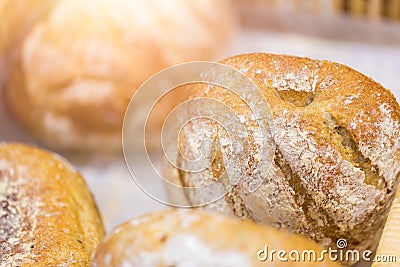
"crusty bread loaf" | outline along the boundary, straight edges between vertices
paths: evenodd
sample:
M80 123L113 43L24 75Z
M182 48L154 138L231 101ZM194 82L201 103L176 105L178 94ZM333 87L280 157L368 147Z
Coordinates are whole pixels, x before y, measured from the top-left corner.
M1 143L0 149L0 266L88 266L92 252L104 234L102 222L94 202L83 178L64 160L58 156L35 148L20 144L13 144Z
M249 160L243 173L228 172L229 179L222 176L228 164L237 160L231 149L232 144L241 140L232 140L223 128L213 121L205 119L198 119L188 122L180 133L179 147L175 148L175 154L182 154L174 164L184 169L166 168L165 176L176 184L195 188L179 196L191 205L206 205L213 193L204 189L204 185L214 182L227 191L234 181L241 178L237 185L218 201L209 204L204 208L217 210L306 235L324 245L334 247L339 237L348 240L348 249L374 249L378 242L399 179L400 165L400 108L391 92L369 78L352 69L340 64L290 56L257 53L232 57L221 62L240 71L248 77L259 87L268 104L263 112L269 121L271 140L276 146L276 150L270 151L273 156L271 168L265 171L257 168L264 156L261 150L264 138L257 121L246 104L236 95L220 87L193 85L192 98L203 97L217 100L231 108L247 130L250 146L245 155ZM206 169L195 172L185 172L186 158L193 160L209 154L204 150L212 147L202 147L204 139L214 140L216 150ZM252 181L263 181L255 192L251 192ZM176 192L172 192L171 198L178 199Z
M288 253L292 250L297 250L300 254L305 250L313 250L319 256L322 249L314 242L301 236L288 233L271 228L258 225L252 222L242 221L226 216L190 210L168 210L148 214L125 223L113 230L100 244L97 248L90 266L97 267L117 267L121 266L142 267L168 266L183 267L194 267L213 266L223 267L276 266L339 266L339 264L330 262L327 256L324 261L301 261L295 262L289 260L289 255L283 256L288 258L288 262L279 261L275 255L274 259L269 258L264 261L259 260L258 253L261 259L266 256L259 250L265 250L265 246L268 246L268 254L272 250L284 250Z
M78 150L111 150L121 147L121 130L125 110L134 92L147 78L166 67L186 61L213 59L232 36L235 20L229 0L201 0L187 1L183 0L159 1L92 0L84 1L56 0L48 15L33 24L17 46L9 63L10 76L7 82L6 91L9 104L19 120L45 144L57 149ZM36 5L47 7L44 0ZM20 16L17 20L24 20L24 16Z

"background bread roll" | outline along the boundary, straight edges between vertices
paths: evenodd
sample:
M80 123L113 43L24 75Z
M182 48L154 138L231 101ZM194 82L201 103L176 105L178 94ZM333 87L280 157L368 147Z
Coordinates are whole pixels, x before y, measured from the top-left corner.
M22 0L18 1L6 0L0 0L0 86L3 84L7 75L6 59L12 57L12 52L20 42L31 29L36 22L46 16L56 1L50 0Z
M303 250L313 250L320 256L321 248L315 243L301 236L291 234L271 228L264 227L248 221L243 221L220 215L190 210L169 210L145 215L120 225L109 234L98 246L94 255L91 266L96 267L106 266L110 267L129 266L151 267L156 266L173 266L177 267L192 266L227 266L231 267L272 266L339 266L339 264L331 262L327 258L322 262L282 262L278 260L262 262L258 260L257 253L267 246L271 249L291 251L295 249L302 253Z
M16 55L9 64L10 76L6 86L7 101L19 120L43 142L53 148L75 150L111 150L121 146L121 130L124 113L133 92L151 75L168 66L186 61L212 59L220 52L232 35L235 22L233 11L229 0L199 0L191 1L177 0L167 1L153 0L149 1L99 0L80 1L58 0L47 16L34 23L17 48ZM46 0L37 4L47 5ZM20 16L18 20L23 20L25 16Z
M83 178L63 159L53 154L31 147L20 144L14 144L0 143L0 266L88 266L92 252L104 234L103 225L95 204Z
M223 191L227 192L235 180L239 180L238 184L218 201L205 205L205 209L217 210L308 236L324 246L335 247L337 239L344 238L348 241L348 249L372 250L376 247L399 180L400 164L400 108L391 92L369 78L348 67L336 63L289 56L257 53L237 56L221 61L248 76L261 90L269 106L265 106L264 114L270 124L271 150L276 143L271 168L264 171L257 167L263 158L261 143L269 136L263 136L255 116L238 96L220 87L198 85L193 87L192 98L202 97L217 100L231 108L248 133L249 149L245 154L248 162L241 174L228 169L229 178L223 177L229 163L236 163L239 156L232 152L232 143L241 141L229 137L223 127L230 127L205 119L198 119L188 122L180 133L179 147L174 148L176 154L182 153L173 164L187 170L188 163L184 158L192 160L208 154L210 147L203 144L204 139L213 140L216 149L210 158L208 168L193 173L166 167L165 176L175 183L194 189L181 196L190 205L207 204L214 193L203 189L204 185L213 182ZM256 191L252 192L251 187L254 181L263 181ZM171 198L178 200L177 192L171 192ZM216 79L230 79L222 74ZM184 110L181 117L185 118ZM233 80L233 85L239 81Z

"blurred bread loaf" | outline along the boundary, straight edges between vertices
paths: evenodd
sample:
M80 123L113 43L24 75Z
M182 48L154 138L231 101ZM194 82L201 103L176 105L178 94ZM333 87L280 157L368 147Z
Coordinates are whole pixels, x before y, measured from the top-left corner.
M196 0L192 1L176 0L167 1L153 0L149 1L99 0L78 1L56 0L48 13L37 21L33 22L14 48L14 56L9 59L8 66L10 74L6 86L6 97L9 105L18 119L44 143L53 148L72 150L112 150L121 145L121 130L124 113L131 97L141 83L158 71L168 66L187 61L213 59L227 43L232 36L235 20L232 8L228 0ZM17 18L10 16L10 20L23 21L30 13L28 8L25 13L15 12ZM48 2L44 1L36 1L35 9L43 8L47 10ZM17 4L11 0L6 3L17 9ZM6 33L13 34L12 30Z
M6 64L6 58L11 58L13 48L20 42L31 29L36 22L46 16L56 1L50 0L22 0L18 1L0 0L0 86L4 83L7 71Z
M165 176L174 183L194 190L183 192L180 201L175 191L170 197L192 207L207 204L204 208L223 212L306 235L325 246L336 247L337 239L344 238L348 241L348 249L374 250L378 243L400 176L400 108L391 92L369 78L352 69L340 64L291 56L256 53L231 57L222 62L247 76L256 84L267 102L262 109L262 119L267 120L270 128L266 135L262 131L259 123L260 119L248 108L264 99L254 99L247 106L240 97L227 90L217 86L192 85L192 102L197 98L213 99L229 107L235 112L229 122L236 120L246 129L248 136L243 143L229 136L225 129L232 126L199 117L184 124L179 136L179 145L174 149L177 155L174 167L166 168ZM190 161L211 154L207 167L198 171L185 171ZM209 203L217 192L206 191L205 184L214 183L214 187L228 193L215 202ZM243 147L243 153L234 153L233 145L239 142ZM249 161L240 167L237 159L243 155ZM230 79L225 73L217 74L216 80ZM204 146L203 140L213 140L213 146ZM231 77L232 86L241 84ZM190 109L182 112L182 119L186 117ZM254 183L259 181L259 186L252 189ZM267 160L264 155L273 155ZM270 160L271 165L262 165ZM248 151L244 150L248 140Z
M92 252L104 234L102 222L93 199L82 177L65 161L56 155L35 148L20 144L14 144L1 143L0 149L0 266L89 266L90 258Z
M265 246L269 246L269 250L286 250L288 254L292 249L301 253L305 250L314 250L316 255L320 255L321 249L317 244L306 238L274 229L216 214L208 214L203 212L190 210L169 210L160 212L151 213L132 220L117 227L103 240L97 248L90 266L97 267L114 267L123 266L142 267L165 266L185 267L189 266L193 267L214 266L225 267L276 266L339 266L339 264L331 262L327 257L322 261L298 262L290 261L286 262L278 260L275 255L274 259L269 258L264 261L258 260L258 253L261 259L266 256L259 250L265 250Z

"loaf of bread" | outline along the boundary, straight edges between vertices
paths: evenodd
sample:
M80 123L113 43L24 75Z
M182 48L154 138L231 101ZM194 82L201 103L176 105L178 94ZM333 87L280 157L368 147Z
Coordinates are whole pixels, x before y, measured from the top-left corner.
M46 10L45 15L31 23L28 31L22 31L25 35L17 38L18 42L14 45L8 61L9 76L6 83L6 97L9 105L17 118L45 144L55 149L78 150L112 150L121 146L121 130L125 110L134 92L147 78L166 67L187 61L198 60L212 60L231 39L235 26L235 16L229 0L200 0L188 1L182 0L160 1L91 0L85 1L55 0L48 11L49 1L37 0L32 12L39 12L41 7ZM1 19L24 22L31 11L29 4L24 12L11 12L13 7L17 9L22 8L18 1L3 0L10 8L0 11L1 16L5 11L11 15ZM14 34L10 30L5 33Z
M0 148L0 266L89 266L91 254L104 234L103 225L95 204L83 178L63 159L58 156L26 145L1 143Z
M311 260L306 257L304 261L300 259L296 262L289 258L290 251L295 250L302 254L304 250L314 251L320 257L321 249L316 243L301 236L258 225L252 222L238 220L233 218L220 215L190 210L169 210L148 214L125 223L115 229L100 243L95 252L91 266L96 267L116 267L120 266L145 267L164 266L187 267L199 267L208 266L229 267L272 266L341 266L331 261L327 257L322 261L314 260L312 255ZM275 254L272 259L269 254L273 250L283 250L287 252L280 261Z
M247 104L237 95L221 87L206 85L192 85L192 102L197 98L216 100L230 108L234 113L227 121L233 122L235 118L246 130L248 136L244 142L230 137L226 129L232 128L233 123L228 125L204 118L197 118L186 123L180 132L178 145L175 149L176 161L167 167L164 176L174 183L191 189L178 194L176 190L170 193L171 202L191 206L205 205L205 209L216 210L306 235L326 247L336 247L337 239L344 238L348 241L348 249L375 250L399 180L400 166L400 108L391 92L369 78L352 69L340 64L290 56L256 53L235 56L221 62L249 77L266 99L254 99ZM270 131L263 135L258 118L251 110L259 101L267 101L260 113L268 121ZM210 155L207 167L196 171L187 171L187 165L204 155ZM216 74L216 80L229 80L234 87L240 85L239 81L225 73ZM244 152L233 153L233 145L239 142ZM270 168L265 168L264 156L270 154ZM214 141L214 146L204 146L205 139ZM248 160L245 166L241 166L240 156ZM213 197L219 194L222 198L211 203ZM201 107L196 109L211 109L211 106ZM188 118L183 110L181 118ZM247 153L244 148L249 141ZM217 192L207 188L212 188L222 191ZM216 186L207 187L208 183Z

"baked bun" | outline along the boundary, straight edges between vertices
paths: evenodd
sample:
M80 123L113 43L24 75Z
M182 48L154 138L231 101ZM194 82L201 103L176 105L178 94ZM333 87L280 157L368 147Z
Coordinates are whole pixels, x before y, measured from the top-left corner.
M83 178L65 161L58 156L38 149L20 144L10 144L2 143L0 149L0 266L89 266L90 257L94 249L104 234L102 222L94 202Z
M275 258L271 263L270 258L265 261L260 261L256 255L260 254L261 259L266 256L258 252L265 249L265 246L269 246L269 250L284 250L288 252L295 249L301 253L304 250L314 250L318 256L322 249L314 242L301 236L258 225L252 222L242 221L229 217L190 210L169 210L148 214L125 223L115 229L100 243L95 252L91 266L98 267L138 266L142 267L165 266L174 266L178 267L185 266L227 266L231 267L266 266L327 266L340 266L336 263L331 263L328 258L321 262L282 262Z
M35 23L16 48L9 64L10 74L7 84L7 98L9 105L20 121L44 143L53 148L72 150L110 150L121 147L121 129L125 110L134 92L145 80L158 71L171 65L187 61L213 59L221 50L232 36L235 20L229 0L201 0L187 1L183 0L159 1L92 0L82 1L58 0L47 16ZM18 20L24 20L22 15Z
M230 125L220 125L214 121L202 118L189 121L180 132L179 146L175 148L175 154L181 154L173 164L182 168L178 171L170 165L164 175L174 183L193 189L181 195L188 205L195 206L206 204L211 201L210 196L220 193L205 189L204 185L213 182L219 190L229 192L217 201L205 206L206 209L219 210L223 212L306 235L326 247L335 247L338 239L345 238L348 243L348 249L373 250L377 244L388 213L399 178L400 166L400 108L391 92L369 78L352 69L340 64L291 56L256 53L236 56L222 61L250 78L262 93L266 102L262 115L267 119L271 130L264 135L257 118L239 96L217 86L192 85L192 102L196 98L214 99L231 108L236 118L246 130L249 144L247 152L234 154L232 145L241 141L230 138L225 130ZM203 155L214 155L203 170L188 172L185 159L194 160ZM261 168L264 155L270 155L271 168ZM214 151L210 151L212 146L202 146L205 139L214 140ZM239 167L239 156L248 159L247 165ZM217 79L229 79L226 74L221 74ZM178 199L175 190L171 195L171 199ZM231 78L232 87L240 83ZM258 187L253 187L254 182L261 181ZM182 118L186 118L185 111L181 111Z

